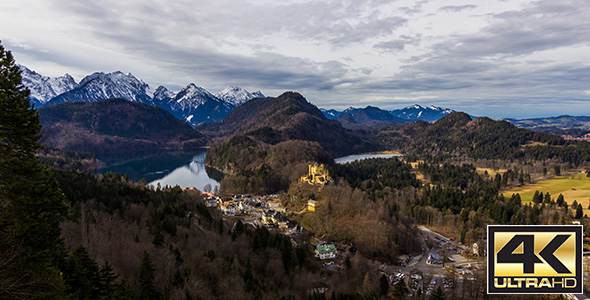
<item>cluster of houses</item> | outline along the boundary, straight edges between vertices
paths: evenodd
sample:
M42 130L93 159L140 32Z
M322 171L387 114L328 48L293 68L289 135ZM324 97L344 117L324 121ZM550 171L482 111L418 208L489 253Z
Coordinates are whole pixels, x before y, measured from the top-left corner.
M262 214L262 220L264 224L268 227L273 227L278 228L282 230L286 230L288 226L289 223L287 219L277 211L270 209L266 210L264 210Z
M276 203L270 203L265 200L269 200L279 197L276 195L271 195L259 197L254 197L242 195L237 195L225 198L209 193L203 193L204 199L206 206L211 208L216 207L226 216L252 216L260 220L259 225L263 225L269 228L273 228L281 230L284 234L292 238L295 244L303 241L306 230L300 226L290 226L289 222L285 216L280 213L285 211ZM348 245L336 243L321 242L316 245L315 256L321 260L331 260L336 258L339 252L348 253L353 256L357 250Z
M232 197L228 198L224 198L208 193L202 193L205 197L205 203L207 207L217 207L221 210L223 214L227 216L250 215L255 215L257 210L268 208L268 204L260 199L242 195L236 195Z

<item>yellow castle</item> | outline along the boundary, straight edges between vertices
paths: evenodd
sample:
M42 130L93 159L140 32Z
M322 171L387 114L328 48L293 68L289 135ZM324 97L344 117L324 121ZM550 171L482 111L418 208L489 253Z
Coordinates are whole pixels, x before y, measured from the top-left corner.
M308 169L308 175L306 176L302 176L301 179L302 182L307 182L310 184L315 184L324 185L333 179L329 176L328 172L325 168L324 164L319 164L315 163L313 164L309 164Z

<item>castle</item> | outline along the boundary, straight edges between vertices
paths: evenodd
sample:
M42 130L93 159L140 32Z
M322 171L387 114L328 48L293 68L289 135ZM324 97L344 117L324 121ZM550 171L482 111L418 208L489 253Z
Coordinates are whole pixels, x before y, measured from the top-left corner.
M329 176L327 169L326 171L324 164L319 164L315 163L313 164L309 164L308 169L308 175L306 176L302 176L301 179L302 182L306 182L310 184L313 184L324 185L333 179Z

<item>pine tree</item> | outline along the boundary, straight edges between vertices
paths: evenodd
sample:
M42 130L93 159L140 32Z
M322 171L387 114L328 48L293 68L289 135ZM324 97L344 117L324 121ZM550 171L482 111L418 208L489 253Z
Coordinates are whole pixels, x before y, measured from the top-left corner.
M431 295L430 294L429 300L445 300L446 298L444 292L440 286L436 288Z
M404 279L403 278L399 281L398 281L394 287L393 295L395 299L407 299L407 295L409 291L406 285L406 283Z
M36 156L36 152L43 147L38 143L41 136L41 127L39 115L29 101L30 91L23 86L20 69L15 64L12 54L0 44L0 256L2 260L8 252L10 258L10 266L3 267L3 272L14 267L14 271L6 272L0 279L0 286L15 288L17 293L24 293L28 299L45 298L58 298L60 293L59 289L63 283L59 276L58 263L63 260L64 256L60 225L69 211L64 202L64 196L48 167L41 165Z
M387 295L387 294L389 290L389 282L385 274L381 274L383 275L380 278L380 295L383 296Z
M154 299L156 290L155 285L155 277L154 275L155 271L155 267L152 261L151 257L147 251L144 251L141 263L140 275L139 279L140 289L140 299Z
M103 264L100 270L100 284L101 294L104 298L109 299L113 298L118 287L115 281L120 275L115 274L112 266L111 266L108 261Z
M583 209L581 205L578 205L574 218L577 219L581 219L583 215Z

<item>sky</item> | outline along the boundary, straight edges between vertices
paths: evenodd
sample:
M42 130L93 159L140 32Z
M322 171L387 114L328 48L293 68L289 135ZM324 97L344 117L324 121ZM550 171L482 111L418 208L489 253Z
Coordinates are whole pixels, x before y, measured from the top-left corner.
M120 71L133 74L155 88L161 85L177 91L192 82L214 93L230 85L240 86L252 92L260 89L266 96L276 96L285 91L297 91L318 107L339 109L371 105L386 109L396 109L414 104L433 105L465 112L478 116L523 118L562 115L590 115L590 0L549 0L533 1L511 0L422 1L388 0L325 1L315 0L79 0L20 0L16 1L0 1L0 40L5 48L11 51L18 62L43 75L54 77L69 73L78 81L91 73Z

